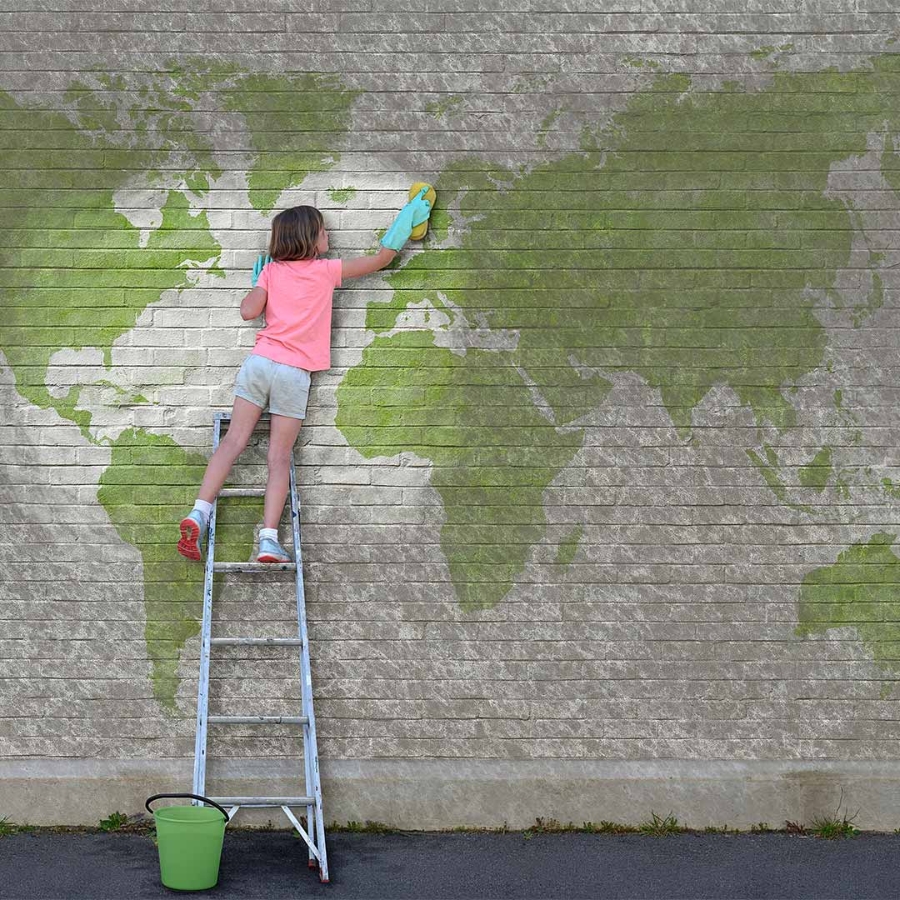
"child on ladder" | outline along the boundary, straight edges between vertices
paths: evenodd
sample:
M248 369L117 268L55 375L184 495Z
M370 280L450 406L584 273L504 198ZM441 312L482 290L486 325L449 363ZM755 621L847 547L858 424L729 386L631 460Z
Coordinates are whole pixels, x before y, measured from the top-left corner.
M251 320L265 312L266 325L257 333L255 346L237 374L233 410L229 428L208 463L194 507L180 523L179 554L196 561L201 558L200 544L206 532L213 503L239 454L243 451L263 411L268 407L271 419L263 525L259 537L258 562L286 563L292 559L278 541L278 527L286 500L293 447L306 414L311 372L330 368L330 343L333 291L348 279L365 276L388 266L410 237L413 228L427 222L431 209L427 184L404 206L383 238L377 254L347 260L319 258L330 248L322 214L312 206L298 206L284 210L273 219L267 261L257 260L250 292L242 300L240 310L243 320Z

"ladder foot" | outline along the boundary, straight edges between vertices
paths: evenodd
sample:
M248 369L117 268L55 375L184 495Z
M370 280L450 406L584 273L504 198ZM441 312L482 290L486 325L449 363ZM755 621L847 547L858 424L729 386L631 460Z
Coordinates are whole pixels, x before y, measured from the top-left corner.
M314 859L310 859L308 862L308 867L312 869L318 868L318 864Z

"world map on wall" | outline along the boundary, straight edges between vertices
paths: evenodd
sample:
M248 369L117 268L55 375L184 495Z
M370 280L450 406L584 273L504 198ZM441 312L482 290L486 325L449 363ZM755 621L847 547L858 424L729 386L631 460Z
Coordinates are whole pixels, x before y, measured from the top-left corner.
M431 463L431 483L442 503L441 545L454 595L465 610L493 607L507 596L548 529L543 495L584 446L584 418L603 405L619 372L632 373L657 392L679 440L696 447L692 416L714 388L728 388L757 427L745 456L778 503L815 522L815 501L828 489L849 502L856 480L872 476L838 464L832 446L816 447L800 462L780 459L775 438L796 427L798 408L792 392L803 377L832 367L823 308L864 329L885 305L885 251L870 247L861 281L848 291L841 279L864 227L865 211L829 187L834 168L871 156L881 190L900 192L900 55L882 54L859 71L773 72L767 86L755 91L727 79L717 90L697 90L690 76L643 69L645 84L602 126L585 119L579 151L552 154L531 169L510 169L466 155L438 175L439 202L424 249L385 273L389 301L369 303L365 322L372 339L338 386L335 424L350 446L369 459L413 453ZM126 384L112 381L112 350L163 293L229 275L202 202L223 172L218 153L229 140L245 154L241 176L249 209L271 218L283 193L335 165L351 127L356 93L331 76L247 73L228 66L184 65L154 74L80 76L53 108L33 105L0 90L0 277L2 284L1 348L23 401L57 413L91 443L110 445L110 464L99 477L97 496L121 537L141 551L154 695L173 709L181 649L198 630L200 572L175 554L171 526L192 503L206 460L158 428L126 427L111 438L95 422L104 404L137 409L150 403L136 376ZM897 535L881 532L809 573L798 598L798 635L854 624L875 660L889 667L896 657L883 625L897 619L900 560L890 548ZM221 511L217 539L225 558L242 559L250 553L257 508L238 502ZM121 206L121 197L140 188L162 195L153 222L139 224ZM68 385L48 376L68 359L96 358L96 378ZM563 570L576 555L584 527L576 522L560 542L557 564ZM827 412L832 423L855 428L839 387ZM855 603L859 581L877 583L877 603ZM452 131L452 105L433 112ZM886 478L881 488L888 501L900 493Z

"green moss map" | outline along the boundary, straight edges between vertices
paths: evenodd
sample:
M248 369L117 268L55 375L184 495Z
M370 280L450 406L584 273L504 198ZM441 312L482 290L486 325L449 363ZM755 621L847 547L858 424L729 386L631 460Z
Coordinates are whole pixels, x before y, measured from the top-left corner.
M368 459L412 451L432 464L431 483L444 505L440 539L455 594L463 609L490 608L506 597L548 531L543 494L583 446L582 418L603 404L617 372L635 373L656 390L679 436L691 440L693 413L714 386L727 385L757 422L759 439L745 451L777 501L805 516L835 475L830 447L823 448L789 480L764 430L783 434L797 423L788 388L827 363L828 334L815 313L817 304L846 305L836 289L837 273L849 260L857 213L827 190L831 167L866 151L870 133L884 135L880 173L894 190L900 189L900 55L883 54L859 71L774 72L767 88L749 93L732 81L715 91L693 92L691 77L646 71L646 84L603 130L585 120L582 149L525 170L507 170L468 156L437 178L439 203L425 250L384 276L392 291L389 302L369 304L366 322L374 337L339 385L336 424L350 445ZM0 345L22 398L75 424L87 440L98 441L78 386L60 396L47 385L47 368L58 351L99 348L109 369L113 344L164 291L190 286L192 268L218 273L220 250L199 202L222 172L209 130L196 127L198 110L210 102L243 133L248 205L270 215L284 189L334 165L350 129L355 94L334 77L304 73L275 76L183 64L164 73L131 76L84 75L70 85L64 111L23 106L0 90L0 289L3 293ZM173 708L179 653L196 626L200 600L199 575L185 570L173 592L160 573L180 572L169 526L195 491L203 461L165 436L131 428L115 438L98 496L122 538L139 549L143 562L148 641L156 698ZM115 192L135 186L165 190L160 224L146 236L116 209ZM843 620L846 600L810 601L807 587L800 609L801 630ZM879 254L871 253L872 294L854 309L857 328L884 303ZM451 328L492 339L460 351L443 346L440 332ZM556 559L562 571L575 557L582 531L569 529ZM228 539L248 548L249 513ZM398 327L410 310L425 310L422 327ZM430 110L449 127L459 104ZM556 116L546 117L537 143L541 148ZM332 200L345 203L353 189L333 190ZM447 245L452 208L458 239Z
M492 606L507 593L545 529L541 493L578 450L582 438L570 425L602 402L611 384L601 373L635 371L659 392L675 428L689 436L692 412L715 384L729 385L762 425L790 429L797 413L783 390L823 364L828 335L814 312L816 294L833 299L837 270L849 262L853 210L825 194L831 165L865 151L870 130L898 133L898 56L877 57L870 72L777 73L770 89L742 93L733 82L720 91L692 94L688 75L659 76L601 133L585 132L585 150L521 173L464 163L442 174L436 189L444 207L457 199L465 223L461 248L426 250L386 279L395 290L389 305L369 305L367 324L379 336L393 331L400 313L422 302L474 325L518 335L515 350L468 351L459 358L432 345L431 332L400 332L377 338L339 387L337 426L367 456L412 450L434 462L433 482L448 517L440 535L458 597L466 607ZM748 454L779 501L808 513L811 507L789 500L773 449L765 447L765 458L750 448ZM517 511L516 522L490 504L487 487L503 490ZM802 485L816 493L827 468L824 457L804 472ZM396 410L389 390L421 387ZM508 410L528 408L525 392L541 397L533 415L515 416ZM885 174L897 166L892 142L882 158ZM462 403L466 385L477 391L477 402ZM503 564L487 570L475 561L502 558ZM477 531L459 525L488 525Z
M798 636L824 634L830 629L852 626L878 666L895 672L900 670L900 559L892 548L897 538L895 534L877 533L866 543L856 543L839 555L834 565L816 569L804 578L800 594Z
M178 681L176 675L180 652L186 640L198 633L202 614L203 567L178 555L172 539L173 526L193 504L207 461L202 455L187 452L166 436L158 436L139 429L127 429L113 442L111 463L101 476L98 497L122 539L136 547L142 556L146 618L145 638L151 663L154 696L165 707L173 710ZM235 498L217 510L216 545L224 559L247 560L253 546L253 527L261 515L261 501L253 498Z
M273 78L239 73L228 67L175 69L136 86L120 76L101 75L74 83L66 94L70 114L20 106L9 93L0 92L0 286L3 293L0 344L21 396L38 407L52 408L79 427L84 437L93 442L91 410L79 406L80 386L54 397L45 381L50 360L61 349L100 348L108 368L114 341L134 327L139 314L165 291L189 286L192 267L223 275L218 263L220 251L204 211L192 209L191 200L203 196L220 172L206 134L195 129L192 115L204 92L218 96L224 112L239 113L247 134L249 200L257 209L269 211L283 189L299 184L309 172L327 169L337 160L335 150L347 128L353 95L333 79L306 74ZM206 459L184 451L169 438L130 428L113 440L110 466L101 476L98 497L122 539L139 549L143 563L146 639L155 696L166 709L174 709L179 654L186 640L197 632L202 603L202 567L190 565L175 552L173 525L192 504ZM115 208L115 191L133 185L166 188L161 224L142 242L140 230ZM220 514L220 539L229 558L247 559L260 510L241 500Z

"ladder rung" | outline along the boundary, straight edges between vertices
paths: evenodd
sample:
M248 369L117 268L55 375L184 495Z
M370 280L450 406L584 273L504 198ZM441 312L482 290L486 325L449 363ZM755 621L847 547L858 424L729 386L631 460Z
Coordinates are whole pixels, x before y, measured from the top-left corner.
M265 497L265 487L259 487L257 488L223 488L218 492L217 499L225 497Z
M315 804L315 797L214 797L208 798L223 806L271 807L292 806L309 806Z
M285 563L232 562L213 562L213 568L214 572L234 572L253 573L287 571L296 571L296 566L295 562Z
M216 715L207 717L210 724L279 724L302 725L308 724L308 717L304 716L223 716Z
M214 418L219 420L224 424L230 425L232 418L232 414L228 412L215 413ZM271 418L269 413L263 413L254 426L254 430L259 429L264 424L271 423Z
M232 418L232 412L230 411L222 411L214 413L214 419L218 419L230 422ZM264 411L259 418L257 422L264 421L270 421L270 413Z
M211 645L234 645L257 646L302 646L302 640L299 638L249 638L245 637L237 638L229 638L211 638Z

